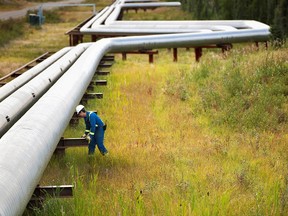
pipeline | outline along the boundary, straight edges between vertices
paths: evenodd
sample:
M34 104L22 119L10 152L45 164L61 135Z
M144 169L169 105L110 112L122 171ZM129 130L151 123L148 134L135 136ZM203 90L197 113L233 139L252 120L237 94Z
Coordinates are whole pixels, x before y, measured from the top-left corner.
M88 86L92 79L101 59L106 53L121 52L140 49L169 48L200 46L212 44L231 43L235 43L247 41L266 41L270 35L269 28L264 24L253 21L237 21L225 29L223 26L228 26L231 24L216 22L208 24L201 23L201 25L222 26L224 31L215 30L199 27L192 30L196 33L167 34L144 36L137 36L113 38L102 39L92 44L82 44L88 47L76 60L69 68L51 87L44 90L39 95L39 99L32 102L27 110L19 120L4 133L0 140L0 216L21 215L24 211L32 195L35 188L39 182L45 169L51 158L74 112L75 107L80 101ZM97 15L95 20L101 26L103 22L98 19L105 20L111 11L107 8ZM107 33L111 27L111 32L115 31L112 24L102 29ZM122 1L116 1L117 4Z
M52 55L51 56L27 71L20 76L14 79L6 84L2 87L0 89L0 102L4 100L4 99L15 91L33 78L40 73L49 66L51 65L65 54L71 49L71 47L67 47L62 49L56 53Z
M115 6L113 4L113 11L109 16L107 19L109 19L104 23L107 24L111 21L116 20L118 20L117 19L121 13L122 10L125 9L133 8L138 9L136 8L147 9L152 9L160 7L180 7L182 3L178 2L160 2L156 3L152 2L152 3L147 2L145 3L127 3L124 1L117 1L120 3Z
M121 14L122 9L131 7L136 8L140 8L151 5L157 5L157 3L127 3L127 0L118 0L108 7L105 8L105 11L89 21L88 23L81 27L80 32L84 34L111 35L143 35L177 33L205 33L209 34L216 31L220 34L226 31L238 31L249 30L255 33L261 31L261 35L266 32L266 36L264 40L262 36L255 38L255 41L267 41L270 35L269 26L263 23L252 20L230 20L200 21L129 21L117 20ZM169 6L180 6L174 2ZM158 4L159 7L163 6L164 2ZM243 40L242 42L252 41L250 40Z
M0 103L0 137L29 109L63 74L76 60L91 44L87 43L78 45L72 49L53 64L47 68L34 78L16 91ZM22 99L25 98L25 100Z
M215 32L209 35L188 33L184 34L174 34L150 36L142 36L110 38L99 40L88 48L67 71L16 123L4 134L0 140L0 215L10 216L11 215L21 215L25 209L50 159L74 112L75 107L79 102L86 89L91 81L101 59L106 53L142 49L164 48L183 47L201 45L209 43L222 43L228 41L236 42L253 37L252 33L246 30L242 30L239 36L239 32L227 32L220 35ZM265 33L262 37L266 37Z

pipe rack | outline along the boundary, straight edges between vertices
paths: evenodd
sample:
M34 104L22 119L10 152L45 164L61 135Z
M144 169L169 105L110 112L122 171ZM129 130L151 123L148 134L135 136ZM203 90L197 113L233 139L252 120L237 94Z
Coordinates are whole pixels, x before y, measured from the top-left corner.
M23 213L37 185L71 118L74 112L75 107L81 99L90 83L102 57L107 53L135 50L161 48L189 47L194 46L203 46L209 44L234 43L246 41L266 41L270 34L269 29L265 24L260 24L254 21L237 21L231 27L236 28L247 25L249 28L239 30L207 31L200 31L196 33L163 34L146 36L141 36L119 37L102 39L92 44L82 44L81 47L86 47L82 54L75 56L65 73L50 86L41 93L38 100L33 102L29 108L23 108L26 112L22 115L17 117L17 121L4 133L0 140L0 216L20 215ZM20 99L22 88L17 87ZM29 88L29 82L23 86L23 89ZM3 114L6 118L9 109L6 109ZM64 61L68 60L68 55L63 55ZM13 100L8 97L4 100L11 100L11 104ZM34 83L37 76L30 81ZM216 23L211 23L206 25L213 25ZM112 25L108 28L113 29ZM223 25L218 22L217 25Z

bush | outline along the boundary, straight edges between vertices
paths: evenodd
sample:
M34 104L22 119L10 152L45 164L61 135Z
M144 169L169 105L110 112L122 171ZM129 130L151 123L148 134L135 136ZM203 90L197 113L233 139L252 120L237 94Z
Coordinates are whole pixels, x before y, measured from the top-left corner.
M25 22L23 19L16 20L8 19L10 20L1 21L0 19L0 46L3 46L9 42L9 41L22 36L24 34L24 30Z
M185 89L186 100L190 97L197 98L192 106L193 112L196 116L205 116L209 118L212 125L217 126L226 126L233 129L240 130L276 130L288 121L287 109L285 111L285 103L287 106L287 100L288 90L287 86L288 80L288 69L287 60L284 55L276 56L269 55L264 58L251 54L248 59L244 54L236 55L232 58L227 60L217 60L201 61L200 66L184 74L179 72L176 78L174 77L168 79L167 86L167 93L182 100L181 93Z

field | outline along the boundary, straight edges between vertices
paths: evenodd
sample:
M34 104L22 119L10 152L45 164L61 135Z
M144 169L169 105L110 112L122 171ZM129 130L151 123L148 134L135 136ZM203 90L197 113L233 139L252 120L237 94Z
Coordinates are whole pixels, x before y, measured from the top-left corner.
M194 50L179 49L178 63L173 62L172 52L162 48L154 60L154 64L149 64L147 56L128 56L127 61L122 61L118 54L109 76L100 78L108 79L107 87L95 87L94 92L103 92L104 96L103 100L91 100L86 106L88 110L96 110L108 126L105 138L105 144L110 153L108 157L102 157L97 150L95 157L88 157L86 148L73 148L66 150L65 157L54 156L46 170L40 183L42 185L53 185L74 184L74 197L66 199L48 198L42 208L27 211L24 215L255 215L288 215L288 159L287 136L288 106L287 100L288 90L288 64L287 47L275 48L270 46L266 50L262 43L258 50L253 44L234 45L232 50L224 54L219 50L205 50L199 64L195 61ZM65 22L58 24L45 24L39 30L31 27L24 37L11 42L0 50L4 54L0 58L0 66L8 71L47 51L55 51L68 45L68 37L64 33L84 18L83 11L77 9L72 11L59 11ZM79 125L67 128L64 137L80 137L84 130L84 124L81 120ZM146 12L146 16L155 16L155 12ZM172 19L170 10L160 12L167 13ZM133 19L133 12L129 13L129 18ZM136 15L143 15L139 11Z

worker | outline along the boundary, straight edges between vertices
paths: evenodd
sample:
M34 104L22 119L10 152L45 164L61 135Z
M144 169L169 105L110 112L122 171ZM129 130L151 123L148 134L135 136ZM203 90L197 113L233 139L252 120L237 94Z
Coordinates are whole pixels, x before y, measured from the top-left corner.
M104 135L106 128L106 126L100 118L95 112L87 111L86 111L84 106L79 104L76 108L76 113L79 117L84 118L85 123L86 127L85 133L83 134L82 138L86 138L89 144L88 145L88 154L90 155L94 154L96 145L103 156L108 154L108 152L104 145Z

